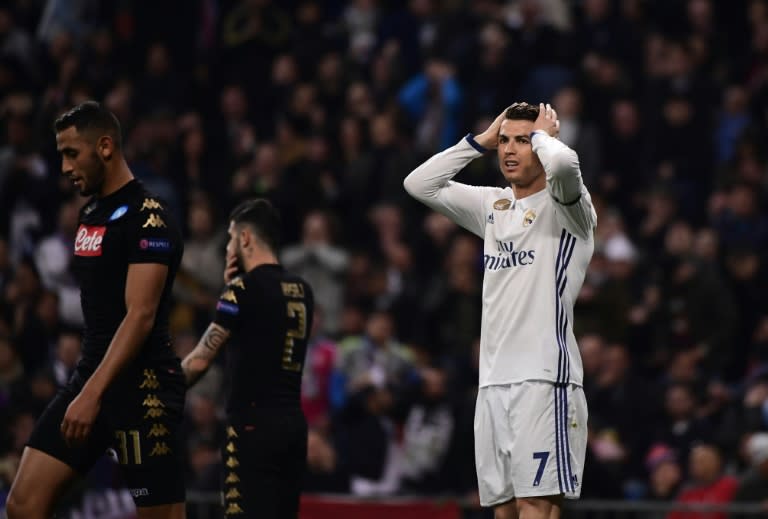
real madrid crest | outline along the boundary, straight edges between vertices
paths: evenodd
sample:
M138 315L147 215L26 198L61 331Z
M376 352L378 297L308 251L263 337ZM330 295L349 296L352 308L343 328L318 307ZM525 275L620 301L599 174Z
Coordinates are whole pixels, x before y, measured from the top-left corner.
M496 210L502 211L507 210L511 207L511 200L507 199L500 199L496 201L495 201L492 207Z
M536 213L533 209L530 209L526 210L523 216L523 226L526 227L530 226L534 221L536 217Z

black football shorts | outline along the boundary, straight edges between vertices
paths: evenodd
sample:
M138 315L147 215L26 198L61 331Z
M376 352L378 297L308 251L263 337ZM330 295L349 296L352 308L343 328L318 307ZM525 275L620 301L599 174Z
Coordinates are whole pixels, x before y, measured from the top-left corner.
M122 377L102 399L101 408L87 441L76 447L70 447L64 441L60 427L67 408L82 388L82 380L75 376L67 386L61 389L42 414L31 435L28 446L46 453L62 461L84 475L105 452L118 461L137 508L182 502L185 498L182 442L179 436L184 407L185 383L182 374L174 370L144 369L137 373Z
M300 412L286 415L278 412L273 416L238 423L230 419L227 429L226 442L222 450L223 474L223 498L225 515L245 518L274 519L296 519L298 515L300 494L306 465L307 447L307 424Z

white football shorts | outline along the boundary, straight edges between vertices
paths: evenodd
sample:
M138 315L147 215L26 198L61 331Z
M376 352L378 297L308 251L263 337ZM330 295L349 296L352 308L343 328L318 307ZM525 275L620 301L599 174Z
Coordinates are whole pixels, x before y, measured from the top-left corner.
M558 385L542 381L526 381L519 383L481 387L478 393L474 419L475 455L481 506L495 506L519 497L551 496L563 494L567 499L579 498L587 443L587 405L582 387L574 385Z

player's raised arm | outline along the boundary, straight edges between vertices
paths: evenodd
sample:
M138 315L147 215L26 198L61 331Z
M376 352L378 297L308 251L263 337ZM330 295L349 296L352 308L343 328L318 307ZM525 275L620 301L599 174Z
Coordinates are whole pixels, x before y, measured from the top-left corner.
M484 132L476 136L469 134L457 144L433 156L410 173L404 180L404 187L409 194L434 210L446 215L460 225L479 236L483 237L485 226L485 215L482 205L484 193L494 188L465 185L451 180L460 171L473 160L487 151L497 148L499 129L505 113L503 111Z
M194 385L205 373L223 345L226 343L230 335L230 331L215 323L211 323L201 338L196 346L182 361L182 367L188 387Z
M590 233L596 224L596 215L588 192L583 182L577 153L556 138L559 132L559 122L556 111L548 104L541 103L538 118L534 123L531 142L534 152L538 155L546 174L547 188L550 194L558 204L557 216L562 216L568 228L585 238Z

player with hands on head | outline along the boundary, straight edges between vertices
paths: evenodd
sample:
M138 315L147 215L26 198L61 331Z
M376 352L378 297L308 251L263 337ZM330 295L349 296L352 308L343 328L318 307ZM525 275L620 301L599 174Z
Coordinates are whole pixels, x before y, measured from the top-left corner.
M515 103L500 113L485 131L477 135L468 134L459 143L431 157L408 175L403 184L409 194L434 210L441 213L484 240L484 273L482 303L479 386L475 414L475 456L481 505L494 507L495 519L559 518L563 498L578 498L586 450L587 430L587 407L583 390L583 368L573 329L573 307L593 252L596 215L588 190L583 184L577 154L557 139L559 125L556 110L548 104ZM471 186L452 180L468 163L495 148L499 167L508 187Z
M25 449L7 501L7 512L9 519L40 519L50 517L65 486L79 475L84 475L109 448L114 450L141 519L179 519L185 516L184 462L181 458L180 425L183 413L185 389L180 363L170 345L168 322L172 285L182 257L182 237L163 201L148 192L133 175L123 155L120 124L116 117L97 102L87 101L62 114L54 123L58 151L62 154L62 172L84 196L92 197L80 212L74 248L73 268L80 287L85 325L82 356L69 383L53 399L39 419Z
M221 447L224 464L223 487L225 514L244 518L293 519L297 517L302 479L306 464L308 430L300 402L302 374L309 333L312 327L314 305L312 289L303 279L286 271L278 261L280 223L277 211L267 199L254 199L243 202L231 212L224 279L226 284L217 304L215 318L196 346L181 363L188 385L194 384L205 372L222 347L227 344L226 371L230 389L227 399L227 440Z

